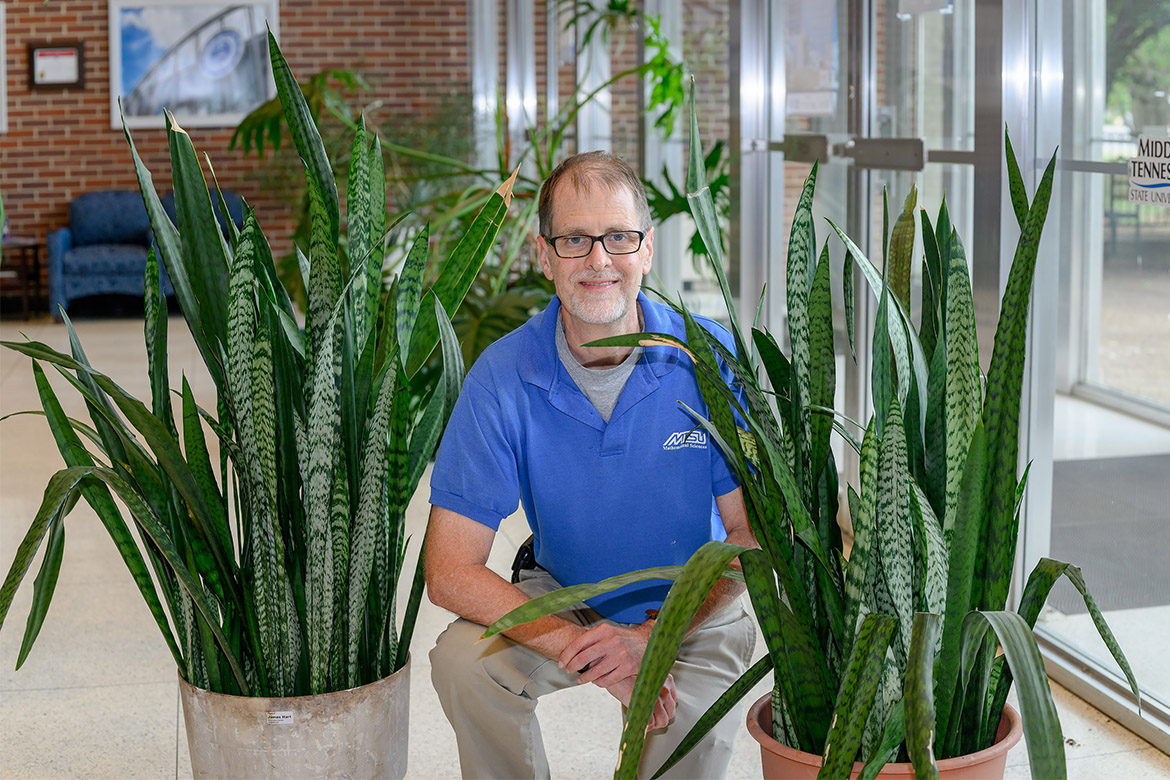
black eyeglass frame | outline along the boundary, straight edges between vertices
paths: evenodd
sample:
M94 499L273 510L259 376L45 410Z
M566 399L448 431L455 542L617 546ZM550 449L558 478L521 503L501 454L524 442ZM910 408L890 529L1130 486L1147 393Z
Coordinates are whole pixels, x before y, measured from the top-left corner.
M555 254L562 259L579 259L591 254L596 243L600 241L605 251L612 256L621 256L633 254L640 250L649 231L635 230L625 230L611 231L598 236L577 233L565 234L553 237L544 236L544 240L549 244ZM639 235L639 240L637 246L628 252L614 252L607 247L604 240L608 236L622 233ZM557 241L564 238L589 238L591 242L587 250L579 255L563 255L557 247Z

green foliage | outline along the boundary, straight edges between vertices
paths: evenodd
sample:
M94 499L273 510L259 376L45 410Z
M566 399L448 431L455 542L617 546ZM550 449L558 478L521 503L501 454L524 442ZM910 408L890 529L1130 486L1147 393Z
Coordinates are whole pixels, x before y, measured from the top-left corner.
M128 131L126 135L161 258L151 257L146 276L145 331L152 399L148 405L131 397L89 362L68 318L71 355L36 342L7 342L3 345L31 357L44 412L67 467L51 478L40 507L0 590L0 628L39 547L47 541L17 665L23 663L43 623L61 566L66 516L80 498L91 505L110 534L185 678L199 687L239 695L286 696L340 690L378 680L404 665L421 595L421 556L399 629L396 598L407 551L404 511L441 433L463 378L463 357L448 315L458 310L498 233L511 196L508 183L490 195L431 285L424 285L426 238L389 297L381 294L381 241L385 230L384 179L377 171L381 153L359 124L352 143L346 215L340 212L333 169L305 98L271 35L270 48L281 106L304 169L312 206L305 274L309 302L304 334L297 325L291 301L279 282L267 241L251 210L241 231L221 236L191 138L167 115L178 227L169 222ZM188 326L217 390L214 408L199 408L184 377L178 419L167 372L167 318L158 285L160 260L167 267ZM42 365L51 363L84 399L93 427L65 416ZM442 369L425 382L412 375L440 344ZM350 262L344 264L337 240L344 215L350 228ZM218 470L206 440L205 425L218 440Z
M1008 174L1021 231L1001 308L986 390L980 380L972 294L965 253L943 205L936 220L912 214L918 195L912 192L889 241L885 276L838 227L829 223L879 302L874 332L873 412L860 442L851 434L844 439L860 453L860 484L846 488L855 541L847 559L837 527L836 482L822 482L838 471L817 421L827 410L824 396L833 350L816 347L833 316L827 306L828 252L817 255L812 213L815 166L797 207L788 257L788 355L767 331L754 330L751 353L744 348L726 280L716 268L739 347L733 356L703 330L690 328L684 349L691 355L711 419L695 418L724 452L743 489L749 522L761 548L740 554L747 588L775 673L772 707L774 737L792 747L824 756L821 778L843 777L854 761L864 761L867 778L899 754L908 755L920 776L932 776L937 761L990 746L1013 678L1017 685L1033 776L1062 777L1066 774L1060 727L1031 627L1054 580L1063 573L1082 591L1095 625L1139 696L1130 668L1075 566L1043 559L1031 576L1018 613L1004 610L1014 560L1023 479L1018 476L1019 420L1032 277L1055 170L1054 156L1030 201L1008 142ZM684 603L698 605L707 592L705 578L720 573L727 561L721 557L678 578L657 621L629 707L626 734L642 729L662 678L646 673L670 668L669 643L653 644L665 625L687 624L695 610L674 614ZM700 231L718 258L717 230L700 156L692 154L688 193ZM909 314L908 278L918 222L922 224L923 305L916 323ZM712 350L733 370L745 404L720 381ZM638 742L624 742L619 777L633 777ZM731 707L726 695L699 722L706 729ZM635 343L651 334L635 334L598 343ZM529 619L543 612L538 599L524 606ZM698 741L694 733L667 763ZM739 413L747 428L736 427L731 411Z

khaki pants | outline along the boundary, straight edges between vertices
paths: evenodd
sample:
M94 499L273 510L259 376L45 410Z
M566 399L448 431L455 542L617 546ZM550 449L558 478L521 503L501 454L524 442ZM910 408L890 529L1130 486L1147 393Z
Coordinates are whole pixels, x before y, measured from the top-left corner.
M577 686L576 676L560 669L556 662L501 635L480 642L483 626L458 618L440 636L430 654L433 683L445 713L455 731L463 777L508 780L551 777L535 711L538 696ZM668 727L648 733L638 776L650 777L669 756L702 714L749 666L755 642L755 629L739 599L686 638L672 671L678 694L677 715ZM664 777L709 780L724 777L742 714L737 706ZM560 587L547 572L538 569L523 571L517 587L532 598ZM564 611L560 616L586 627L606 620L586 607Z

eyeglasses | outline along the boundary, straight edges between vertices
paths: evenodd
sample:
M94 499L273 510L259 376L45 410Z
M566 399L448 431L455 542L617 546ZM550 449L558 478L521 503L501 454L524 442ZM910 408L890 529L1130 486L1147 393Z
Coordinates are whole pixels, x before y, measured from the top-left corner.
M559 257L566 259L585 257L591 253L596 242L600 241L605 251L611 255L626 255L639 251L646 234L644 231L629 230L610 232L600 236L594 236L579 234L572 234L545 238Z

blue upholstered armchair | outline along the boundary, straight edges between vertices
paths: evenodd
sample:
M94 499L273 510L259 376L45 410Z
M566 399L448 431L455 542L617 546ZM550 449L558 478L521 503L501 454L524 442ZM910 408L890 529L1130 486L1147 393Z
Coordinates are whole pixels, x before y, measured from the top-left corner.
M51 314L59 315L59 306L67 310L72 301L86 296L111 293L143 296L145 266L153 235L141 196L137 191L104 191L80 195L70 205L70 226L49 233L47 242ZM239 226L243 221L242 201L236 193L225 192L224 197L232 220ZM173 287L163 267L160 274L160 285L165 295L173 296ZM173 194L169 193L161 200L173 222L175 218ZM225 222L216 205L216 210L222 226Z

